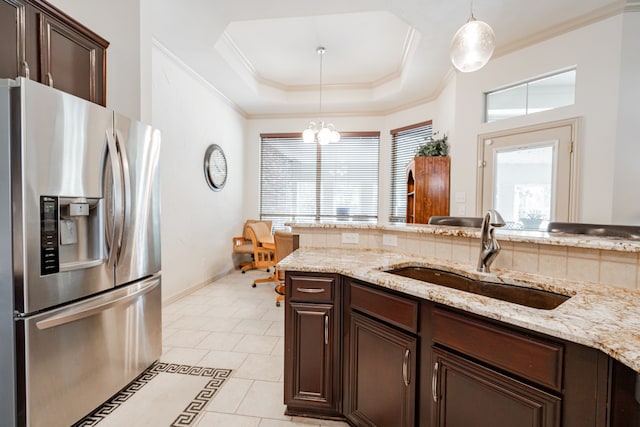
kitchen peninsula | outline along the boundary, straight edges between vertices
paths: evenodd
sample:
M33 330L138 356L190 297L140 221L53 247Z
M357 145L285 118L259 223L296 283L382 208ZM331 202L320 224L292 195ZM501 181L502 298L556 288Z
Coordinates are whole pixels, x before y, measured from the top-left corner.
M352 425L460 425L471 413L480 424L483 416L492 417L499 408L502 420L491 425L590 426L636 426L638 414L634 394L640 363L640 309L638 285L639 241L532 232L503 231L495 234L503 247L495 262L492 273L478 273L474 269L480 247L479 230L465 227L328 224L293 224L293 232L300 235L300 249L279 264L287 273L287 300L285 324L285 399L289 413L325 417L345 417ZM517 285L570 296L555 309L537 309L387 273L409 265L449 271L477 280Z

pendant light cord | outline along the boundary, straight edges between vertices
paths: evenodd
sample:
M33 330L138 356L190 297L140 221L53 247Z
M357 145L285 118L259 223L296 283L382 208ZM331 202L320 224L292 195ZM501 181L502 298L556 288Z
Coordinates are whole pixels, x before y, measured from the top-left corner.
M323 47L318 47L317 52L320 56L320 63L319 84L319 111L320 117L322 114L322 94L323 72L323 57L325 52L325 48Z

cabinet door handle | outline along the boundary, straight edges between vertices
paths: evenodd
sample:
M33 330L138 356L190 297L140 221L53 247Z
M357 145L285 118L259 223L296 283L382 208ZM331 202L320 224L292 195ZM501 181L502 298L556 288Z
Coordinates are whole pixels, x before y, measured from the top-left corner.
M324 317L324 339L325 345L328 345L329 335L329 318L328 314L325 314Z
M25 60L23 60L22 66L23 64L24 77L27 79L31 78L30 77L30 69L27 61Z
M322 293L326 290L322 288L297 288L297 291L303 293L309 293L313 294L318 293Z
M49 71L48 73L47 71L46 78L47 76L48 86L53 87L54 83L52 75Z
M409 386L410 382L409 373L409 365L410 351L411 350L407 349L405 351L402 371L403 379L405 386Z
M432 397L434 402L438 402L438 397L437 388L438 380L439 362L436 362L434 366L432 377Z

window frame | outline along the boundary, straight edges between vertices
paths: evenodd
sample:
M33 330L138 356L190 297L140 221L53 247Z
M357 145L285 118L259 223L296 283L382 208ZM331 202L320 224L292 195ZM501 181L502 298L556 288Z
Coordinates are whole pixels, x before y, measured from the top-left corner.
M375 213L370 215L351 214L341 215L327 215L322 213L328 199L322 197L323 184L322 177L323 169L322 164L323 146L317 143L311 144L305 144L300 133L260 133L260 169L259 173L260 181L259 193L260 197L259 208L259 216L262 220L266 218L274 221L274 228L283 228L275 224L278 217L283 218L283 222L291 221L298 222L321 222L348 221L358 223L377 223L380 216L379 208L380 155L380 131L360 131L356 132L341 132L341 141L325 147L338 146L351 138L374 138L376 143L375 199L373 204ZM274 139L289 140L294 144L299 144L309 146L315 146L315 212L309 215L297 214L291 212L275 214L264 212L264 207L263 170L265 158L263 154L265 139Z
M406 223L406 165L402 167L398 165L399 150L398 143L398 134L422 128L429 128L425 132L424 140L420 141L416 141L415 147L403 147L402 151L406 153L409 149L413 154L418 146L422 144L429 138L433 138L433 122L431 119L421 122L390 130L391 138L390 174L389 201L389 208L388 219L390 223ZM397 207L398 200L404 200L405 206L404 212L402 215L398 212L394 212L401 206L401 202ZM413 138L421 136L417 135Z
M491 123L512 118L526 116L540 111L530 112L531 107L529 96L530 86L548 79L560 76L572 72L574 73L573 90L573 102L569 104L555 105L541 111L546 111L573 105L575 105L575 101L577 84L577 67L572 67L559 70L518 82L493 90L484 93L484 123ZM489 120L489 97L494 94L507 92L521 87L524 88L525 103L523 107L525 111L523 114L515 115Z

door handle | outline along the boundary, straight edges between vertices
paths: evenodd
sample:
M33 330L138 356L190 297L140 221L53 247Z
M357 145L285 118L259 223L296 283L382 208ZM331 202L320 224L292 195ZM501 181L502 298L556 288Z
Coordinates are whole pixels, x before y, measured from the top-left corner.
M329 318L328 314L325 314L324 317L324 339L325 345L328 345L329 337Z
M47 83L49 87L53 87L54 83L54 81L51 73L49 72L47 72L46 75L47 79Z
M409 365L410 351L411 350L407 349L405 351L402 370L403 379L405 386L409 386L410 382L409 373Z
M108 298L102 297L96 303L84 302L75 307L70 308L59 314L37 322L36 326L39 330L43 330L66 324L87 318L103 312L114 307L126 304L150 292L160 284L158 278L149 278L146 282L140 283L140 287L133 291L122 292Z
M105 137L107 144L108 152L111 165L112 182L106 182L105 186L111 186L111 190L113 199L113 231L107 227L107 242L109 246L108 264L111 268L115 265L117 254L119 250L122 237L124 222L123 218L124 202L122 193L123 189L121 165L118 154L118 149L114 138L107 129L105 132ZM105 189L105 192L110 191Z
M438 399L437 386L438 382L439 366L439 362L436 362L434 366L432 377L432 395L433 401L437 403Z
M27 61L25 60L23 60L22 65L23 65L24 77L27 79L31 78L30 77L30 69Z
M118 261L121 261L121 256L126 253L126 249L128 240L129 229L131 222L131 212L132 208L131 197L131 184L129 168L129 164L125 148L122 145L122 138L119 131L115 131L115 145L117 149L118 157L120 164L122 180L122 196L123 208L121 213L122 217L122 225L121 232L119 236L118 255Z

